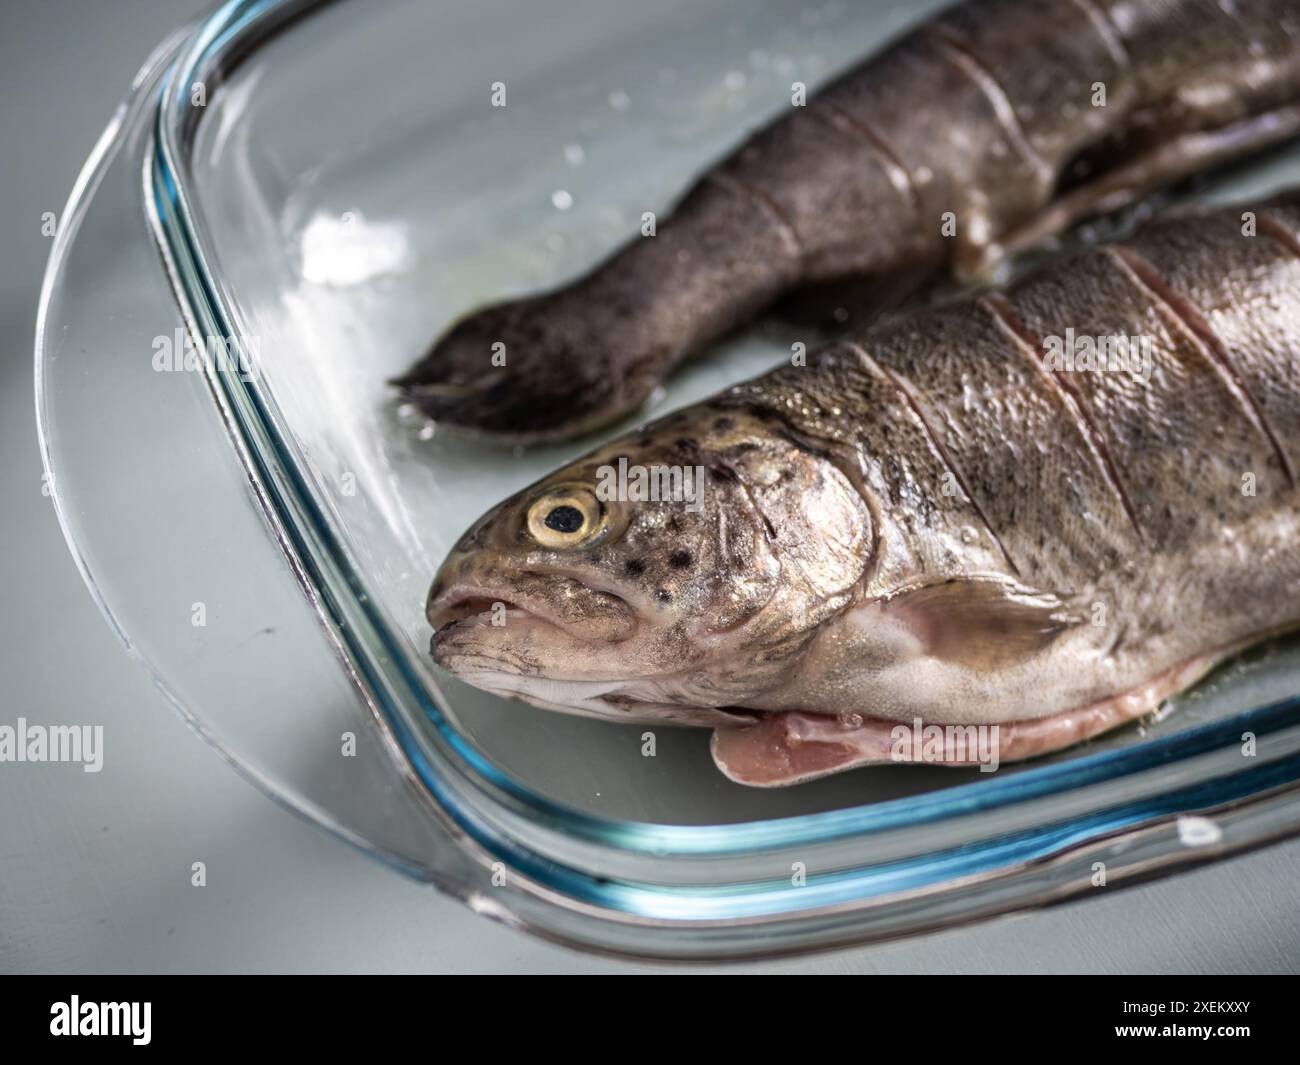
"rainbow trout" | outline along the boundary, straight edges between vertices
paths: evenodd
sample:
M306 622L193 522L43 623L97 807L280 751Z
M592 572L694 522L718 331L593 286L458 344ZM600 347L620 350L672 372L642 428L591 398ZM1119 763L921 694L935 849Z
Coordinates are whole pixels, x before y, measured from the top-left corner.
M1146 714L1236 650L1300 622L1300 192L1262 206L1172 214L1123 241L1052 262L1014 284L878 326L616 439L500 504L465 533L439 571L427 604L435 661L472 684L542 707L630 722L663 721L714 727L712 754L727 777L751 785L784 785L867 764L900 761L993 765L1063 748Z
M600 426L638 407L662 378L684 358L797 289L809 304L845 305L844 286L857 288L849 303L865 310L893 305L925 280L947 271L963 278L981 275L1008 253L1062 231L1085 216L1114 209L1168 184L1300 132L1300 6L1289 0L971 0L922 25L806 101L801 100L697 181L653 237L637 237L582 279L550 293L488 307L456 323L396 385L429 416L448 426L517 442L559 438Z

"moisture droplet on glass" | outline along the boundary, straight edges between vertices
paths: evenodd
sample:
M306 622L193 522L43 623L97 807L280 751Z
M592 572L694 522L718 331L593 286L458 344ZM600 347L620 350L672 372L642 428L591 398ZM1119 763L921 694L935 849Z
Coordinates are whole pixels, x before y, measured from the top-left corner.
M844 728L855 729L860 728L863 724L864 720L861 714L854 712L839 714L839 722Z
M565 146L564 151L564 157L567 163L572 166L580 166L585 160L585 151L581 144L572 143Z
M979 536L977 530L971 526L964 526L961 530L961 538L964 543L970 545L978 542Z
M1179 816L1177 823L1180 842L1189 847L1199 847L1213 845L1219 843L1223 837L1222 829L1211 819L1199 816Z
M573 205L573 197L567 190L559 189L553 192L551 196L551 201L554 207L561 211L568 211Z
M608 98L610 106L615 110L621 112L626 111L630 105L630 98L628 94L620 89L610 93Z
M428 422L420 427L416 434L420 440L430 440L435 436L436 428L435 423Z

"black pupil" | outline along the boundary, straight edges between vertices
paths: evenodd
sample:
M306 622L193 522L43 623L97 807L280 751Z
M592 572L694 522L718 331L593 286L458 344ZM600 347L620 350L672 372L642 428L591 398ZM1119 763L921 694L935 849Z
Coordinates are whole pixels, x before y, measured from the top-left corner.
M584 521L584 517L581 511L574 507L566 505L562 505L552 509L546 516L544 523L548 528L563 534L573 534L582 528Z

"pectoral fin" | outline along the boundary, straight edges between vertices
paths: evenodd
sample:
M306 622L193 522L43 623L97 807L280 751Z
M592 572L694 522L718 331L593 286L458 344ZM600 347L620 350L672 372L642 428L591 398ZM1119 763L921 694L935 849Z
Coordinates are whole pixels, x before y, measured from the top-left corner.
M923 654L982 673L1009 667L1047 648L1063 632L1082 621L1057 595L1025 588L1011 582L990 577L986 579L958 579L927 585L901 593L883 602L880 609L914 636Z

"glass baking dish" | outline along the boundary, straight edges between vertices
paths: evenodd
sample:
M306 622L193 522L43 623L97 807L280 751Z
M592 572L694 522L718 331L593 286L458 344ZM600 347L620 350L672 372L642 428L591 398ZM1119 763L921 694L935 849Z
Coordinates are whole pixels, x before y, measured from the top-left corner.
M1047 759L998 770L874 767L783 790L744 789L713 770L704 730L656 729L656 756L643 757L644 730L532 710L451 681L428 660L423 601L433 571L453 541L481 511L594 443L511 450L449 438L395 402L385 382L454 318L485 302L553 285L584 270L627 236L645 210L665 211L693 175L785 103L792 80L815 85L938 4L731 2L339 2L235 0L166 39L145 64L84 169L58 227L37 326L38 411L50 490L75 557L112 626L196 728L273 797L355 844L496 918L586 949L659 958L730 958L809 950L908 934L1106 890L1300 831L1300 643L1258 648L1138 725ZM789 346L778 325L761 324L674 377L654 408L678 406L776 364ZM1249 171L1202 185L1199 198L1250 196L1300 177L1300 152L1283 152ZM507 107L490 106L495 82L507 86Z

